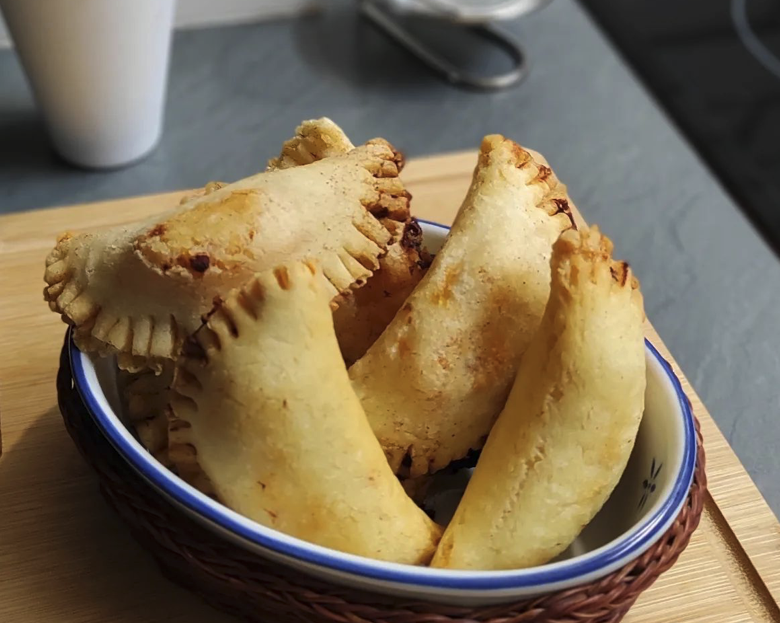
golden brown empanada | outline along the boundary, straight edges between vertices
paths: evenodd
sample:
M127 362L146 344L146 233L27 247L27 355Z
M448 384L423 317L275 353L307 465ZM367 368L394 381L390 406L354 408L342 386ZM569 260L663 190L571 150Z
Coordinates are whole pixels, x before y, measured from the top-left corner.
M334 314L336 332L345 361L350 365L362 356L387 326L425 273L430 263L430 258L422 246L422 232L418 224L410 215L408 201L394 201L387 206L380 206L374 213L392 234L386 255L380 258L379 268L365 285L340 303ZM327 117L303 122L296 130L296 135L285 143L279 156L269 162L269 170L296 167L351 151L355 147L341 128ZM395 160L400 171L403 166L403 156L396 151ZM409 199L410 195L404 190L404 197ZM373 139L377 144L383 139Z
M185 481L206 495L217 499L216 491L212 482L199 463L196 449L192 442L190 422L178 418L169 404L166 411L168 426L168 458L174 471Z
M296 130L295 136L284 143L280 155L268 162L268 170L286 169L311 163L329 157L345 154L355 148L351 141L340 127L327 117L313 120L304 121Z
M603 505L621 477L633 447L644 408L644 395L646 382L642 296L626 263L611 261L612 244L594 228L588 231L566 231L555 244L552 260L552 290L542 324L522 360L511 394L489 437L469 485L433 561L434 566L461 569L514 569L543 564L565 550Z
M565 189L548 167L538 164L524 149L502 136L485 137L473 183L447 240L426 275L375 344L349 369L353 385L394 471L412 477L438 470L483 444L493 422L504 405L521 356L539 325L549 293L550 273L549 261L554 240L573 223Z
M241 514L289 534L337 550L383 560L417 565L429 561L441 531L408 497L390 469L351 386L337 343L322 274L310 264L295 263L264 273L222 303L186 346L177 371L171 410L181 422L200 466L210 479L220 500Z
M168 453L168 424L166 412L169 401L169 390L173 377L173 362L168 362L159 376L150 370L139 373L118 372L118 383L123 400L125 413L143 446L164 465L169 466Z
M135 369L150 365L160 371L162 360L176 357L184 338L199 326L202 314L212 307L213 299L246 282L255 272L295 259L315 259L322 263L332 297L364 282L374 271L392 236L369 211L407 204L393 150L385 144L375 143L302 167L263 173L226 186L210 185L202 196L193 196L169 214L138 225L91 234L63 235L47 260L45 297L51 308L76 327L76 342L85 352L118 353L121 367Z
M430 256L422 245L422 230L415 219L410 218L403 224L386 217L382 222L394 234L386 255L380 259L380 267L362 288L355 291L352 296L344 300L334 312L334 323L342 353L347 365L351 365L366 353L370 346L377 340L425 274L431 262Z

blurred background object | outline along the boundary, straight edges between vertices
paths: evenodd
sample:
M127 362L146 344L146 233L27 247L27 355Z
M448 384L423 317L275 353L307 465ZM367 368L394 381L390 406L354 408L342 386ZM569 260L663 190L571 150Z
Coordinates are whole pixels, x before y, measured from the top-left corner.
M162 131L172 28L174 24L187 27L239 22L260 18L300 13L318 6L316 0L227 0L218 4L207 0L182 0L177 7L176 0L81 0L77 2L41 0L0 0L0 7L8 32L0 20L0 46L14 44L57 153L71 163L88 168L114 168L131 164L149 154L158 143Z
M68 161L84 167L108 168L126 165L148 154L158 142L161 132L175 0L81 0L77 3L42 0L1 0L0 5L17 51L56 149Z
M390 5L400 12L440 17L463 23L476 23L480 24L498 20L505 20L517 18L541 7L552 0L384 0L385 4Z
M221 0L217 2L210 0L177 0L174 22L175 28L194 28L236 24L252 21L269 19L301 14L313 11L321 7L326 0ZM0 12L0 48L9 47L11 42Z
M780 251L780 73L780 2L776 0L688 0L684 2L633 0L581 0L714 170L776 251Z
M551 0L359 0L362 14L390 37L431 69L455 85L486 90L506 88L521 81L527 73L527 64L524 53L519 43L513 36L493 26L492 22L517 18L544 7ZM512 64L510 69L501 73L486 74L476 72L454 61L445 53L433 46L429 36L418 28L421 22L428 23L441 21L459 25L450 32L449 38L456 46L463 38L465 29L507 54Z

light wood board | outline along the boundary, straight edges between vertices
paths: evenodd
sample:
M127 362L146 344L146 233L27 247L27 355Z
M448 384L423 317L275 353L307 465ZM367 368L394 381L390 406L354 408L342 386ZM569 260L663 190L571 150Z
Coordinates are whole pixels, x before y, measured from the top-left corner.
M96 228L135 220L173 205L181 193L159 195L12 215L0 218L0 423L5 448L0 460L0 622L121 623L210 623L230 620L163 579L147 554L131 538L100 497L95 480L66 435L56 406L55 375L65 327L42 301L43 260L59 231ZM632 623L716 622L725 623L780 622L780 525L684 377L683 384L703 425L710 485L703 523L677 565L642 596L625 621ZM404 173L417 216L449 224L465 193L477 155L455 154L411 161ZM651 326L646 333L667 358L672 359Z

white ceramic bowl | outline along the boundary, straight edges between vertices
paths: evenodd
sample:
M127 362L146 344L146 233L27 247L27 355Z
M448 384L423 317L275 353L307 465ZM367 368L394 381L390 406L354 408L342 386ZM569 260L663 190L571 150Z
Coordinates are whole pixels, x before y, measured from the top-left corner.
M480 605L510 601L573 587L606 576L642 554L664 534L684 505L694 474L697 447L693 416L678 379L654 347L648 341L646 409L635 447L621 482L603 509L564 554L547 565L523 570L486 572L452 571L391 564L347 554L314 545L253 522L205 496L163 467L143 448L124 423L118 405L114 362L110 360L93 360L71 344L71 359L76 385L100 429L128 463L171 502L221 536L258 555L327 580L380 593L462 605ZM431 499L439 521L456 503L466 477L462 473L447 479ZM422 223L427 247L436 253L446 237L447 227L432 223Z

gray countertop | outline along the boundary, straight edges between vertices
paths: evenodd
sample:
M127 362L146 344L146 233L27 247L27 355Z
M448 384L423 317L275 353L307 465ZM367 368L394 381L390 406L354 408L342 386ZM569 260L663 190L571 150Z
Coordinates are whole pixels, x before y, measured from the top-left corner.
M458 91L444 84L368 26L357 21L347 5L336 3L323 15L295 21L177 33L173 53L165 135L155 154L133 167L108 173L86 172L68 167L53 156L13 52L0 52L0 213L197 186L213 179L233 180L260 170L301 119L325 115L332 117L357 141L381 134L412 156L459 149L475 149L484 133L501 132L546 154L588 220L600 224L616 242L618 254L630 260L641 279L649 316L774 510L780 512L780 453L775 450L780 436L780 325L780 264L729 197L577 5L568 0L557 0L547 9L509 27L521 38L533 63L532 74L519 89L491 94Z

